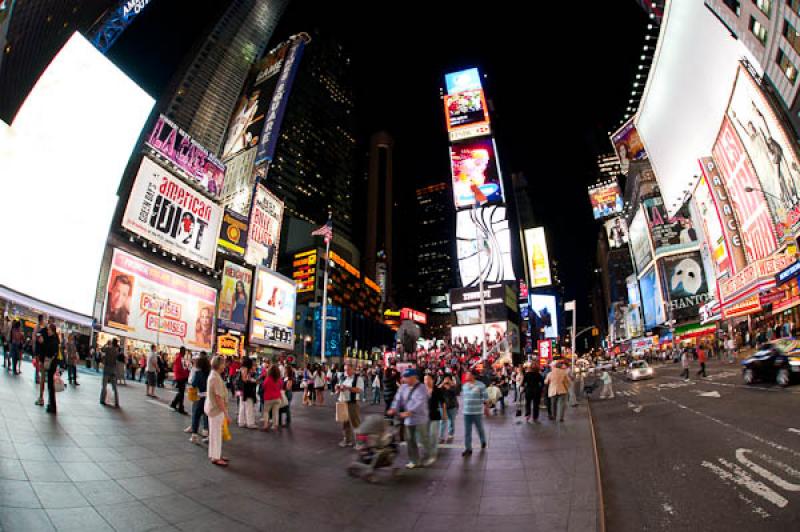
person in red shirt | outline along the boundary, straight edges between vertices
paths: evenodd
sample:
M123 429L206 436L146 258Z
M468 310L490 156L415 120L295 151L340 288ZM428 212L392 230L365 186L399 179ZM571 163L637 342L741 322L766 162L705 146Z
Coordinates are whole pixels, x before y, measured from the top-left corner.
M184 407L184 395L190 371L186 366L185 358L186 356L186 351L185 347L181 347L178 354L175 359L173 366L173 370L174 378L178 391L170 406L177 412L183 415L188 415Z
M697 349L697 353L698 361L700 365L700 369L698 370L697 375L702 375L702 377L706 377L706 361L707 359L705 350L703 345L701 343Z
M279 426L279 412L281 400L281 391L283 382L280 376L280 371L277 365L272 365L268 373L263 382L263 426L262 431L270 431L270 424L274 430L278 430Z

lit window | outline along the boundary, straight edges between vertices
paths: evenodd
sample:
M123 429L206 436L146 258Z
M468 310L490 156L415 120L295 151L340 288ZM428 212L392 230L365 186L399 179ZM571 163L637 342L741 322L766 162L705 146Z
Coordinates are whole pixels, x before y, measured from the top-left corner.
M776 62L779 66L781 70L790 82L794 84L797 78L797 69L794 64L790 61L788 57L783 51L784 50L779 49L776 58Z
M800 53L800 34L786 19L785 21L783 30L783 34L787 41L792 47L796 52Z
M750 22L750 30L762 45L765 45L767 40L767 31L766 27L753 17L751 17Z
M759 9L763 13L769 18L770 16L771 6L772 0L753 0L753 2Z

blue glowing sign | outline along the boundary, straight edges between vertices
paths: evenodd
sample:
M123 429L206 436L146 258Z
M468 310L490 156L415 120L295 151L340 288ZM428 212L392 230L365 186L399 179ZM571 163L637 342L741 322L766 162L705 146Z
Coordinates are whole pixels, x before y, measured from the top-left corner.
M480 74L477 68L473 68L447 74L445 76L446 87L448 95L451 95L463 92L469 90L482 89Z
M122 0L116 8L108 10L104 15L95 25L90 32L90 38L92 43L101 53L105 54L128 26L132 23L133 19L141 13L147 6L151 0Z

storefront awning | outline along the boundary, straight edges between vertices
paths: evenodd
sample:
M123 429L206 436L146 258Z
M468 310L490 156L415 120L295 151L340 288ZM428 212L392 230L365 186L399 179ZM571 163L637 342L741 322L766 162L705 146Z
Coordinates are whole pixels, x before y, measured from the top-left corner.
M91 328L93 324L93 320L91 317L76 313L47 303L18 292L4 286L0 285L0 298L5 299L18 305L26 307L32 310L36 313L41 313L54 318L73 324L84 327Z
M676 327L675 334L676 339L685 339L703 336L715 333L717 328L716 324L703 324L695 323Z

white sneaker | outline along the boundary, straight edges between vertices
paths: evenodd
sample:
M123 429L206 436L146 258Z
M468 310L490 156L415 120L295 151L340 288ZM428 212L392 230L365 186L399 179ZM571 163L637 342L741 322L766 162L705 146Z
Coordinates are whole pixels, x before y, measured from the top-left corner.
M194 444L200 444L200 439L198 435L196 434L192 434L189 441Z
M201 435L205 437L209 436L208 435L208 430L204 429L201 430Z
M405 467L408 469L413 469L421 467L417 464L412 462L408 462Z
M433 465L436 461L436 458L428 458L423 462L423 466L425 467L429 467Z
M190 433L192 430L191 424L190 426L188 426L182 431L185 433Z
M349 443L345 440L343 440L338 443L339 447L344 448L349 446Z

